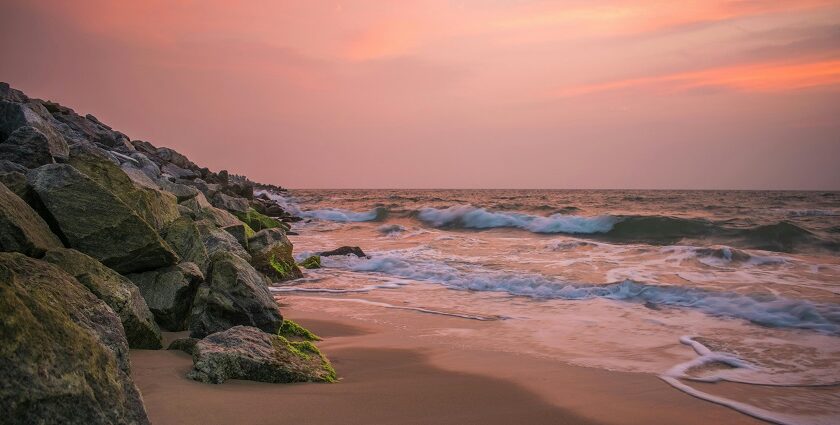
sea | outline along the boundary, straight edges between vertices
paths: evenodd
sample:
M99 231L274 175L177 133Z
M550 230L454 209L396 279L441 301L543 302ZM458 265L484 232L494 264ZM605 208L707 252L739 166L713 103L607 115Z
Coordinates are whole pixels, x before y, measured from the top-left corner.
M304 220L291 225L297 260L344 245L359 246L368 256L323 257L323 269L307 270L305 278L271 287L276 295L314 298L368 308L398 308L418 314L440 314L468 320L499 321L497 331L488 336L473 336L474 344L496 347L500 337L518 341L514 349L576 365L620 371L654 374L678 390L771 422L790 424L840 424L840 192L796 191L530 190L296 190L264 193Z

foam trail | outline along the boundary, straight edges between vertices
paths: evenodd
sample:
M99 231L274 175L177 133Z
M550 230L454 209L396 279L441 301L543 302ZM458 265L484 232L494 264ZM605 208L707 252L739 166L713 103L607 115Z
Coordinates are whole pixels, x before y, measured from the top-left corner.
M690 287L646 284L630 280L607 284L585 284L565 282L538 274L489 270L481 268L466 269L454 267L444 262L406 258L406 252L393 256L375 256L370 259L356 259L326 260L325 266L360 272L374 272L408 279L438 283L456 289L503 292L536 298L579 300L598 298L646 303L655 305L695 309L710 315L743 319L765 326L813 330L840 335L840 304L820 304L805 300L791 299L768 294L749 295Z
M617 217L606 216L588 217L558 214L547 217L508 212L494 212L468 205L460 205L443 209L431 208L423 208L419 210L417 217L422 221L435 227L456 227L476 229L501 228L518 228L537 233L555 233L582 234L605 233L610 231L619 220Z
M357 212L334 208L314 210L302 210L296 202L292 199L277 193L271 191L261 190L256 190L255 195L265 195L274 201L285 210L295 215L300 217L339 222L362 222L380 220L384 218L388 211L383 208L376 208L367 212Z
M387 308L392 309L414 311L422 313L431 314L454 317L480 321L488 321L503 320L506 318L499 316L491 316L477 315L462 313L448 312L418 307L399 306L386 303L354 298L335 298L313 297L299 297L304 298L342 302L351 302Z

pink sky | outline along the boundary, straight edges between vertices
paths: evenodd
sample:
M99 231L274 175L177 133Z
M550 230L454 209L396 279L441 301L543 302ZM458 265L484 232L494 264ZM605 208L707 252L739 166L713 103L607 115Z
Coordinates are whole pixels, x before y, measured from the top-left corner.
M677 188L840 189L840 1L597 0L259 1L242 2L183 0L129 2L87 1L0 0L0 79L33 96L59 101L81 113L90 113L133 138L179 149L197 163L293 188Z

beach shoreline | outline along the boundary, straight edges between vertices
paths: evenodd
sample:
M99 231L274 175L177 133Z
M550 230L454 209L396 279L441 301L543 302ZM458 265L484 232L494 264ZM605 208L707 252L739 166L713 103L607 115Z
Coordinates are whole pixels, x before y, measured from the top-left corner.
M726 408L700 400L675 390L654 375L611 371L570 365L525 354L426 345L414 329L393 327L388 321L363 321L333 314L326 318L316 312L297 310L286 306L283 310L286 317L298 322L325 338L318 346L331 359L341 379L338 383L276 385L244 381L232 381L219 385L204 384L189 380L185 375L192 365L191 356L179 351L132 350L131 356L134 379L143 396L150 419L155 424L186 424L243 423L254 424L299 423L391 424L460 423L504 424L511 423L628 424L713 423L746 424L761 422ZM413 312L390 312L420 321L428 321L430 316ZM436 321L464 321L458 318L434 317Z

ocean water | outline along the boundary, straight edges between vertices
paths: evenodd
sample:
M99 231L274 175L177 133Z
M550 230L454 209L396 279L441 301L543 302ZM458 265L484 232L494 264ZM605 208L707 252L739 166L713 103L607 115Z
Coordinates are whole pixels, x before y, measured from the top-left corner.
M473 335L473 344L497 347L493 340L515 338L532 353L583 366L656 374L680 391L777 423L840 423L840 192L452 190L299 190L269 196L306 220L293 224L295 249L298 258L343 245L359 245L370 257L325 257L323 270L308 271L305 278L271 288L279 294L370 308L392 308L500 323L493 336Z

